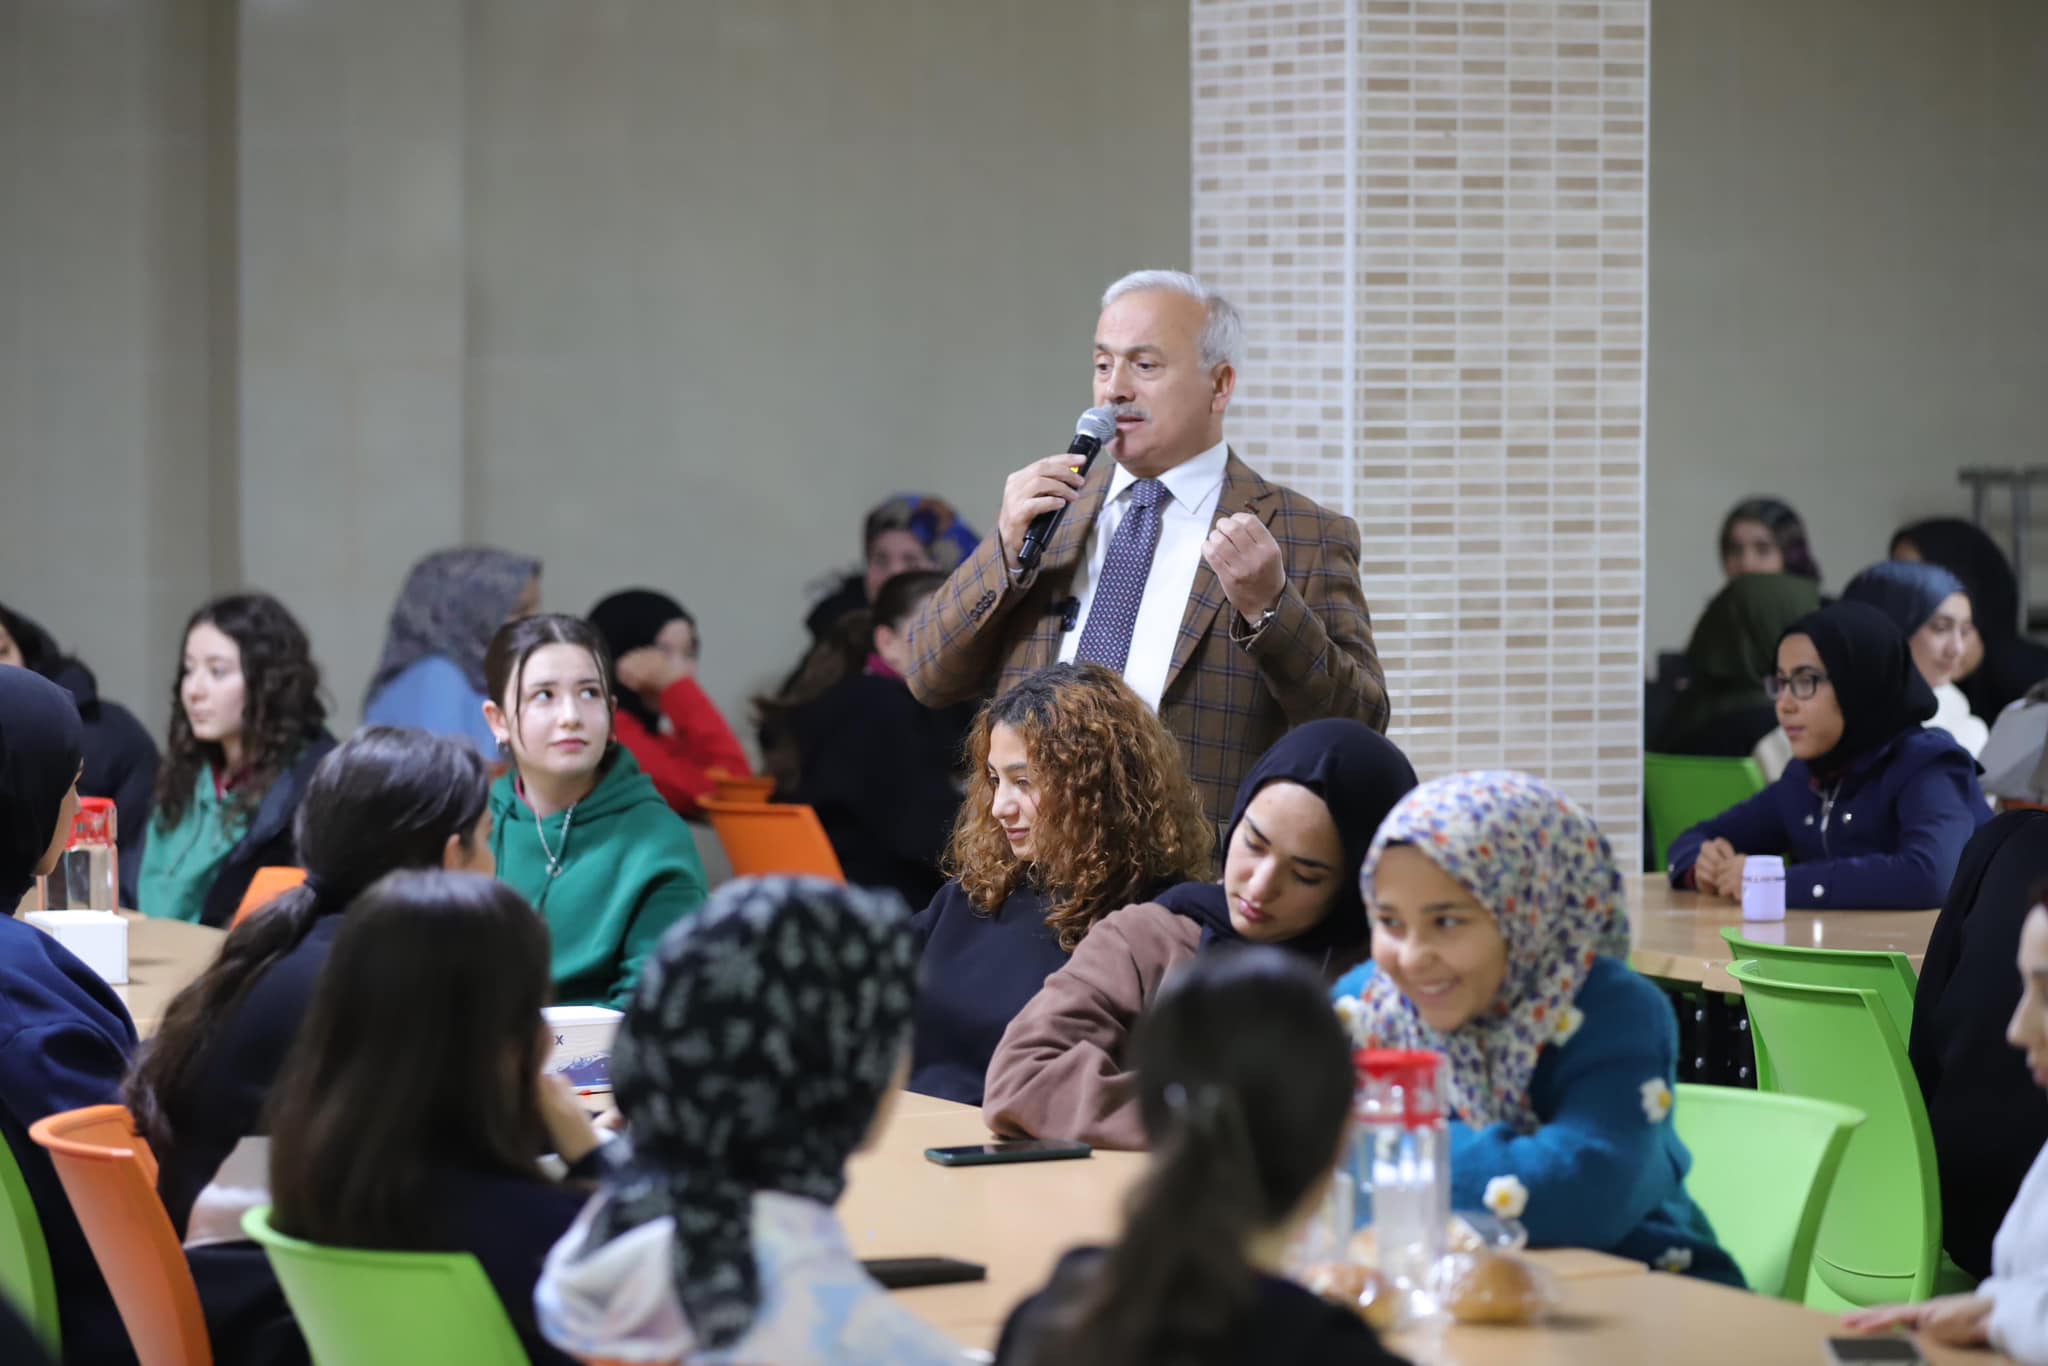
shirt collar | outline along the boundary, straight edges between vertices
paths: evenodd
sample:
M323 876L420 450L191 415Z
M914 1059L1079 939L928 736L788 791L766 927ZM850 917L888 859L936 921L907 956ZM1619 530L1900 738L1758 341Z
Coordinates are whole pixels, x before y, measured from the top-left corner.
M1229 444L1225 440L1158 476L1171 495L1185 510L1194 511L1224 480L1229 453ZM1109 501L1114 501L1138 479L1119 463L1113 474L1106 496Z

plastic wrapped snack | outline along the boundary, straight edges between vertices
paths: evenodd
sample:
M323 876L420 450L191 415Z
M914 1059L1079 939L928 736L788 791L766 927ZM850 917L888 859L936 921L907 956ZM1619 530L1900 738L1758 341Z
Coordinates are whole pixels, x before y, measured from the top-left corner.
M1311 1292L1332 1303L1351 1309L1378 1332L1389 1332L1397 1326L1400 1306L1399 1296L1392 1285L1373 1268L1352 1263L1332 1262L1311 1267L1306 1276L1306 1285Z
M1453 1254L1440 1263L1432 1277L1432 1287L1439 1301L1457 1322L1467 1324L1525 1325L1540 1321L1556 1309L1559 1295L1552 1275L1523 1258L1512 1254L1481 1252Z
M1527 1244L1527 1231L1519 1221L1500 1217L1485 1211L1462 1211L1452 1214L1447 1228L1446 1249L1450 1253L1515 1252L1523 1250ZM1369 1225L1352 1236L1344 1251L1348 1259L1366 1265L1377 1265L1377 1247L1374 1231Z

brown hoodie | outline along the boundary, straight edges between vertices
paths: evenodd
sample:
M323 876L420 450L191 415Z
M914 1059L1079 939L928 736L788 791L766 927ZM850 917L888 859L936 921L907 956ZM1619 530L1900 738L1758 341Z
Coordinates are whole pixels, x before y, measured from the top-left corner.
M983 1118L996 1135L1075 1139L1104 1149L1142 1150L1146 1145L1124 1049L1131 1029L1172 971L1195 955L1200 943L1202 924L1156 903L1141 903L1118 910L1094 925L1060 970L1052 974L1005 1031L986 1072Z

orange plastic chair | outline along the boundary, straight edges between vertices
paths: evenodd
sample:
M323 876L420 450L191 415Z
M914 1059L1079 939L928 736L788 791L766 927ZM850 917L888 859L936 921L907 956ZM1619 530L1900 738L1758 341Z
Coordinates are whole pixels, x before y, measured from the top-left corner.
M307 875L304 869L292 866L266 866L256 871L230 923L231 930L277 897L303 884Z
M842 867L813 809L807 805L733 802L712 799L702 804L725 850L734 876L807 875L845 883Z
M156 1190L157 1164L145 1141L135 1132L130 1112L121 1105L101 1105L51 1115L31 1125L30 1138L47 1150L143 1366L212 1366L210 1341L196 1289L181 1243Z
M713 800L749 804L766 804L772 796L776 785L775 778L767 776L732 776L721 773L713 775L714 789Z

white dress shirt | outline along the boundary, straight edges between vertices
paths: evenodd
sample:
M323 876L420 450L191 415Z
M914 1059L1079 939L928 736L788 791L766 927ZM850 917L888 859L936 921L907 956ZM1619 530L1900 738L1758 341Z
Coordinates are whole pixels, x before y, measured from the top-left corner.
M1156 711L1165 686L1174 648L1206 540L1215 515L1229 455L1228 443L1219 443L1158 477L1170 496L1160 504L1161 526L1122 677ZM1075 658L1111 542L1129 506L1127 491L1138 479L1120 464L1113 474L1072 587L1079 604L1074 626L1063 635L1058 660L1069 663Z

